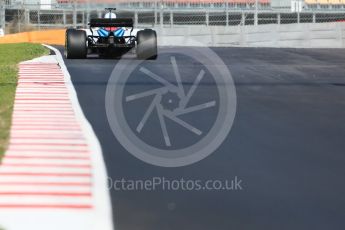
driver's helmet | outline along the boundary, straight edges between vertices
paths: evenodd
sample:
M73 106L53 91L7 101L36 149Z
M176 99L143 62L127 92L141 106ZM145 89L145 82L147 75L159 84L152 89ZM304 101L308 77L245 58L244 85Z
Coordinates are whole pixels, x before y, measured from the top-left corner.
M116 14L114 13L106 13L104 17L106 19L116 19Z

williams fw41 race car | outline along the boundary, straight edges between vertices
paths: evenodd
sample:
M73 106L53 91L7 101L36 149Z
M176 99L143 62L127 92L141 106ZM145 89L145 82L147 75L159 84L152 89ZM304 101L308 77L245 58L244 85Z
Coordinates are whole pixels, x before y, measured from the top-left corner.
M108 12L104 18L91 19L89 25L90 29L67 29L66 33L65 48L65 54L68 59L82 59L87 58L87 55L95 53L102 57L120 57L131 50L136 50L137 59L142 59L144 60L149 59L153 60L157 58L158 51L157 46L157 35L155 31L151 29L138 30L134 28L134 24L132 18L116 18L116 14L111 12L116 8L107 8Z

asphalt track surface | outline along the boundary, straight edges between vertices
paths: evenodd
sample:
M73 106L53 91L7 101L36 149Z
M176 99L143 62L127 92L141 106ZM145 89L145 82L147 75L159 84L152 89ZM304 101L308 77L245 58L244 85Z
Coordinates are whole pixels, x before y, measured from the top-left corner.
M345 229L345 185L344 181L345 169L345 50L335 49L293 49L241 48L215 48L214 50L228 66L235 81L237 96L237 111L233 127L227 138L214 154L195 164L180 168L164 168L150 165L133 157L121 146L110 130L105 111L105 91L111 73L118 60L89 59L85 60L65 60L77 92L79 100L87 118L91 123L101 143L107 167L109 177L113 179L147 179L158 176L173 179L185 178L206 180L211 179L231 179L237 175L243 182L243 191L111 191L116 230L166 230L187 229L191 230L270 229ZM187 68L192 63L180 62L180 69ZM156 62L157 68L166 68L159 58ZM136 85L146 84L141 81ZM212 90L212 86L206 89Z

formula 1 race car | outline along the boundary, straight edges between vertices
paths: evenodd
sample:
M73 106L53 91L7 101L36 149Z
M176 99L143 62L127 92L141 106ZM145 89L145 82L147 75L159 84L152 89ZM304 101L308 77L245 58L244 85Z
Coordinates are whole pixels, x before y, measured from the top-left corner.
M96 53L101 57L120 57L131 50L136 49L137 58L145 60L148 59L156 59L158 54L157 43L157 35L155 31L151 29L135 30L133 20L130 18L116 18L116 15L112 12L116 8L105 8L109 11L104 18L91 19L89 24L90 28L88 29L67 29L66 33L65 48L65 54L68 59L82 59L86 58L88 54Z

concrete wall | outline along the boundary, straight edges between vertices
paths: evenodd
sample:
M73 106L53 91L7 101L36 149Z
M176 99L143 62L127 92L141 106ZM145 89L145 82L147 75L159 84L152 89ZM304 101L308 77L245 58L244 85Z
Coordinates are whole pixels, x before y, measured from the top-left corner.
M271 0L271 6L274 8L291 8L291 1L293 0Z
M165 46L175 45L190 46L197 46L199 45L225 47L233 46L254 47L283 47L306 48L345 48L345 22L338 22L336 23L304 24L270 25L248 26L220 27L214 26L210 27L200 26L193 26L177 28L156 28L159 38L159 44Z

